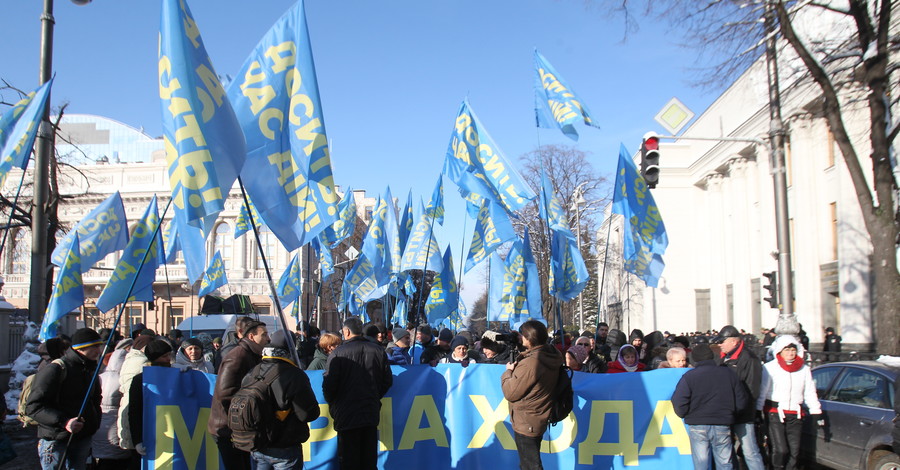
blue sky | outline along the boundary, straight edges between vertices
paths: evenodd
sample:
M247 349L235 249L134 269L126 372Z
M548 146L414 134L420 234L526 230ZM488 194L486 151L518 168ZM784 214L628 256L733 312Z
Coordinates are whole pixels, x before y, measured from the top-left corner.
M482 123L511 161L543 144L572 144L589 153L596 170L609 177L615 170L619 141L636 150L645 131L662 129L652 118L673 95L700 114L719 93L690 87L695 50L678 47L679 37L652 20L645 21L624 39L624 17L606 9L620 2L588 2L581 0L398 0L377 2L360 0L309 0L305 4L337 185L381 193L388 184L394 195L404 201L408 190L427 198L440 172L458 107L466 95ZM67 0L56 0L53 107L69 101L68 112L107 116L159 137L161 126L156 70L160 1L145 0L95 0L87 6L76 6ZM295 2L290 0L193 0L188 2L218 74L234 74L265 31ZM533 51L536 46L588 106L601 129L578 127L581 138L576 144L555 130L536 130L533 109ZM21 89L37 87L41 0L18 0L4 4L4 19L0 32L0 76ZM464 209L452 183L444 181L449 223L437 234L442 245L452 242L455 262L459 263Z

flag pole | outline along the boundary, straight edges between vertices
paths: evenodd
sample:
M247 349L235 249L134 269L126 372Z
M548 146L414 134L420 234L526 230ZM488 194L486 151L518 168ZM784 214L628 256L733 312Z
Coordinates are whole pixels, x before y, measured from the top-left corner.
M426 275L427 273L428 262L430 259L430 251L431 241L433 237L433 233L434 217L431 217L428 234L428 239L426 247L426 258L422 270L422 277L418 291L418 300L416 304L421 310L422 315L427 322L427 317L425 313L424 305L421 305ZM417 316L419 314L417 310Z
M83 413L96 382L103 364L102 359L110 349L110 345L115 336L117 330L122 316L128 303L127 301L131 296L140 273L149 255L154 250L148 249L144 253L135 275L130 285L124 300L120 305L119 311L112 326L112 333L108 336L103 349L99 357L95 368L76 417L76 419L80 419ZM171 196L166 206L153 233L153 240L150 246L152 247L160 233L161 223L172 203L173 199ZM67 452L70 447L74 434L70 434L67 443L67 445L60 460L60 470L65 465ZM162 243L159 243L158 249L164 249Z
M599 302L603 297L603 293L605 285L605 279L607 268L607 264L610 241L612 223L614 214L611 211L607 220L608 228L604 257L603 268L601 274L598 297L598 309L595 322L595 334L599 330L600 316L600 307Z
M247 210L249 220L254 233L258 252L262 260L275 307L278 319L281 323L281 327L287 332L288 331L285 317L282 308L266 257L262 245L258 227L253 215L241 176L237 178L244 204ZM299 368L299 354L295 347L290 347L289 351L294 362Z

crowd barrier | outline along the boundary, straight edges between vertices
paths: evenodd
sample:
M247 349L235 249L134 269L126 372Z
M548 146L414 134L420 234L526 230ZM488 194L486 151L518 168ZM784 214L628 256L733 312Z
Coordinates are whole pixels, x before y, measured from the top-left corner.
M506 402L500 387L500 376L505 369L503 365L473 364L465 368L457 364L441 364L434 368L427 366L392 366L395 383L383 399L379 432L379 468L404 468L453 469L518 468L518 461ZM682 420L675 415L669 398L685 369L664 369L641 373L595 374L576 373L574 377L575 409L567 419L546 431L542 448L542 458L546 469L631 468L692 469L688 434ZM144 369L144 434L147 453L143 463L143 469L219 469L220 461L216 446L206 427L216 376L193 371L183 372L171 368L149 367ZM338 468L336 457L337 440L328 406L321 395L322 371L309 371L308 375L321 405L322 417L311 423L311 438L303 446L305 469L328 470Z

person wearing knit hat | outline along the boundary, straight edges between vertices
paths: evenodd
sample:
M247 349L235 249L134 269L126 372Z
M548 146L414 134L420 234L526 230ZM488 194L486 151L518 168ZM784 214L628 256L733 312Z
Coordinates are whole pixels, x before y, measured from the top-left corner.
M67 459L63 465L67 468L83 468L91 450L91 438L100 426L101 414L101 391L99 386L93 386L91 380L104 345L97 332L89 328L83 328L76 331L72 338L72 347L66 350L61 357L37 372L32 380L32 387L25 406L25 414L37 422L38 451L44 468L56 468L61 465L64 453Z
M451 353L439 361L441 363L458 363L463 365L463 367L467 367L470 362L477 362L468 356L469 343L467 338L461 335L457 335L450 342Z
M406 329L400 328L396 328L392 331L393 343L386 350L388 361L391 365L410 365L412 360L412 359L409 353L410 345L410 334Z
M575 344L566 351L566 364L572 371L581 371L588 356L588 350L583 345Z
M212 363L204 358L204 354L202 342L197 338L193 337L182 341L181 347L178 350L173 366L181 370L186 370L191 369L210 374L215 374Z
M131 381L127 392L128 398L128 407L125 411L127 424L129 431L129 438L134 450L140 455L133 458L140 460L140 456L146 455L146 447L143 443L143 368ZM158 337L145 346L143 352L149 362L148 366L161 367L171 367L171 357L173 351L169 341Z

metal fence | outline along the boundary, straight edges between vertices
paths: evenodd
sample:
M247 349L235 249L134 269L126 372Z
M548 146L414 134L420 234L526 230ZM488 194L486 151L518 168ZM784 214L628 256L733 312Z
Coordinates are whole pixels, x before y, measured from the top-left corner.
M11 364L21 353L24 349L25 342L24 337L26 326L24 322L16 322L10 321L9 327L8 348L8 357Z

